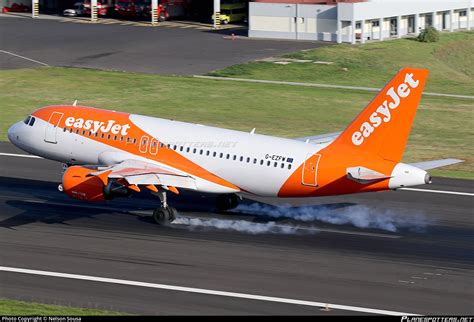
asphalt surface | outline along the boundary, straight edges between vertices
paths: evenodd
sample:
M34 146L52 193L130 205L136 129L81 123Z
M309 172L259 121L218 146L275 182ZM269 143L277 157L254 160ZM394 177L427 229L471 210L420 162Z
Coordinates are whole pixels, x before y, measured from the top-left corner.
M263 198L260 204L246 198L236 212L220 215L213 213L213 196L185 193L170 200L186 221L163 228L153 224L149 214L159 201L145 194L128 199L118 199L106 204L85 204L68 198L56 190L60 177L60 164L41 159L30 159L0 155L0 265L4 266L132 280L137 281L277 297L421 314L473 314L474 295L473 196L406 191L387 192L324 198L281 200ZM103 283L14 273L0 272L0 297L145 314L355 314L351 311L335 310L326 311L314 307ZM433 185L421 188L473 193L473 181L435 178ZM0 143L0 153L16 153L20 152L8 143ZM291 208L282 208L281 203L291 203ZM274 218L275 213L283 213L285 217ZM261 231L250 231L259 226Z
M62 66L138 72L183 75L202 74L232 65L300 50L318 47L329 44L320 42L305 42L243 39L229 40L227 36L240 30L208 31L189 29L92 24L62 23L56 20L31 19L11 17L0 17L0 49L53 66ZM40 64L0 52L0 69L40 67Z

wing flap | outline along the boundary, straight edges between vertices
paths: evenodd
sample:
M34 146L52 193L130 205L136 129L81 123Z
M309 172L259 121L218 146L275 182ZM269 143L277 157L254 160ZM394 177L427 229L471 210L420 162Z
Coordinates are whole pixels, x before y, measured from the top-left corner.
M171 169L167 169L150 163L134 160L127 160L115 165L107 167L103 170L91 173L90 175L97 176L101 178L105 176L110 179L124 179L131 185L147 185L151 184L155 185L170 186L194 190L197 190L195 179L185 173L178 172Z

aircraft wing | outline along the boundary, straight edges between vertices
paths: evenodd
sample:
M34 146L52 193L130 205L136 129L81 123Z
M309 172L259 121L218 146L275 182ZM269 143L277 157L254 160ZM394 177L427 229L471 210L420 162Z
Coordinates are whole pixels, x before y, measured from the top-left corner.
M306 142L306 141L311 144L320 144L327 143L331 142L337 138L342 132L340 131L341 132L336 132L330 133L314 136L303 137L299 138L295 138L294 140L302 141Z
M423 170L427 170L442 167L459 163L464 162L464 160L454 159L439 159L441 160L424 161L426 162L411 163L412 166L419 168Z
M165 168L146 162L134 160L125 160L115 165L104 168L100 171L94 172L89 175L92 175L102 177L106 176L109 179L124 179L130 185L152 185L169 186L194 190L197 190L194 178L186 174Z

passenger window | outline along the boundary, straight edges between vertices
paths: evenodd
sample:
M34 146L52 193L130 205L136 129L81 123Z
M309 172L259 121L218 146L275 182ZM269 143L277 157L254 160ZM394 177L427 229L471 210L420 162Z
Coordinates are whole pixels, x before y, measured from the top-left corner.
M63 129L63 132L67 132L65 131L67 130L65 126Z
M240 162L244 161L243 160L243 156L240 156Z
M230 154L227 154L226 157L226 159L229 159L230 158Z
M69 132L72 133L73 129L71 128L70 127Z
M288 166L288 169L291 169L292 165L290 163Z
M274 165L274 167L277 167L277 162L275 162Z
M284 167L284 163L281 163L281 167L283 170Z
M174 145L173 148L173 150L177 150L177 145Z
M114 136L114 141L118 140L117 139L117 136Z
M219 157L222 158L223 158L223 153L220 153Z
M234 162L237 158L237 156L235 154L233 157Z
M89 131L88 134L88 136L91 136L92 135L92 131Z
M206 152L206 156L209 156L210 155L210 151L208 149Z
M180 151L183 151L183 146L180 146Z
M85 133L85 130L82 130L82 135L86 134Z
M111 135L109 133L107 136L107 140L108 138L110 141Z
M104 138L105 134L103 132L101 135L101 138Z
M217 156L217 152L213 152L213 157L216 157Z
M262 160L260 160L260 165L263 165L264 161Z
M164 144L162 143L160 143L160 148L163 148L164 146Z
M189 154L190 150L190 147L187 147L186 149L186 153L187 151Z
M136 144L137 141L135 137L133 140L133 144Z
M257 163L257 159L255 158L254 157L253 163L256 164Z
M267 161L267 166L270 166L271 162L269 161Z
M79 129L76 129L75 133L78 134L79 133Z
M121 142L123 142L123 136L121 136L120 139Z
M246 162L249 163L250 161L250 157L247 157L247 158Z

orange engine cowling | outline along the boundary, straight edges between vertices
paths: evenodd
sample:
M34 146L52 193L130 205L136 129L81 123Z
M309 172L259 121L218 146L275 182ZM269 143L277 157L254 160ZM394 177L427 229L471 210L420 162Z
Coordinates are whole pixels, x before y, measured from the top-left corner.
M78 166L71 166L63 173L62 183L64 191L67 195L75 199L93 202L104 201L108 199L104 194L104 188L105 186L102 180L96 176L86 176L89 174L98 170L89 169Z

